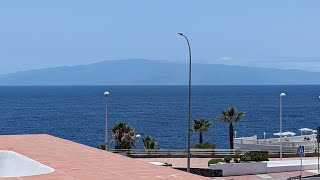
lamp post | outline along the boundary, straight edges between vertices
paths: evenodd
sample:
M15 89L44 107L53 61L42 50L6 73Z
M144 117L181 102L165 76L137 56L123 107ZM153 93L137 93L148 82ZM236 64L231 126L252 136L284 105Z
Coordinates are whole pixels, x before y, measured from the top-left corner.
M237 131L234 131L235 137L233 138L237 138Z
M285 93L281 93L280 96L280 159L282 162L282 97L286 96L286 95Z
M110 150L108 148L108 97L110 93L107 91L103 94L106 96L106 126L105 139L106 151Z
M182 33L178 33L178 35L183 36L186 40L188 45L189 55L189 77L188 94L188 141L187 164L187 172L191 173L190 172L190 143L191 119L191 61L191 49L189 41L187 37Z
M266 132L263 133L264 137L264 141L265 140Z

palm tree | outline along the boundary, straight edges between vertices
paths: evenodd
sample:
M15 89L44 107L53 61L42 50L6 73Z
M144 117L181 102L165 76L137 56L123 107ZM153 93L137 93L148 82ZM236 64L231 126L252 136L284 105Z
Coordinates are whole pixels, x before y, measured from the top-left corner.
M113 135L112 133L111 139L115 141L115 149L130 149L135 146L135 133L132 127L131 126L124 123L118 123L112 127L112 130L111 128Z
M208 131L211 125L212 125L208 120L204 119L196 119L198 120L194 120L193 129L191 130L195 133L199 133L199 144L202 144L203 142L203 134Z
M234 129L233 123L237 122L242 118L244 117L245 113L246 112L241 112L237 113L237 110L233 107L231 107L226 110L222 110L221 112L221 116L219 117L217 117L217 119L229 124L229 135L230 149L233 149L234 147L233 145Z
M154 149L156 145L156 140L153 138L149 136L145 136L142 140L143 140L143 142L145 149Z

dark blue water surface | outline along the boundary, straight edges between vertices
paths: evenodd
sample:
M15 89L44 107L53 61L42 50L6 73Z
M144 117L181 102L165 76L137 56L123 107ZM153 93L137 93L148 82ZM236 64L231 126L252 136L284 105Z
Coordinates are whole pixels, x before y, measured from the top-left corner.
M125 122L133 126L136 132L140 134L153 136L158 142L158 146L162 148L185 148L187 144L188 95L187 86L72 86L68 87L62 86L51 86L49 87L0 87L0 134L27 134L40 133L49 134L81 143L92 146L96 146L104 142L105 134L105 98L103 94L105 90L110 91L109 102L109 127L118 122ZM261 139L264 131L268 137L272 137L272 133L279 131L279 92L286 92L287 96L283 100L283 125L284 131L292 131L298 133L298 129L303 127L314 128L320 124L320 86L193 86L192 93L192 119L199 118L206 118L212 122L213 126L204 136L204 140L214 143L220 148L228 148L228 125L215 120L222 110L234 105L238 110L246 112L246 117L234 125L238 136L258 135ZM198 140L198 135L192 135L192 144L196 144Z

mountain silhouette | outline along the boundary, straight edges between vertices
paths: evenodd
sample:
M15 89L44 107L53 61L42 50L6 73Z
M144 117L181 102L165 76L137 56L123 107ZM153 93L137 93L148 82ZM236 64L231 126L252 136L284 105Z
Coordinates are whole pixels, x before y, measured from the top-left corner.
M97 63L85 65L69 66L32 70L0 75L0 85L186 85L188 82L188 64L142 59L128 59L126 60L120 60L104 61ZM316 72L311 72L300 70L286 70L267 68L263 68L240 66L235 66L216 64L204 64L194 63L192 66L192 84L197 85L253 85L306 84L320 84L320 73Z

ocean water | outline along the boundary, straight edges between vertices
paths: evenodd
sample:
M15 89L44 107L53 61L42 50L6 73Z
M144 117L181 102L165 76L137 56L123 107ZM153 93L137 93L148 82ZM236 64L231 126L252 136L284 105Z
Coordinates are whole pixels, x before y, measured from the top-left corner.
M105 128L105 98L103 94L105 90L111 91L108 99L109 117L109 130L116 122L124 122L129 124L142 136L149 135L157 139L158 147L165 148L183 148L187 147L188 93L188 86L72 86L24 87L0 87L0 134L25 134L42 133L49 134L81 143L94 147L104 142ZM234 105L238 110L246 112L246 116L234 126L238 136L246 136L257 135L261 139L265 131L267 137L273 137L272 133L279 131L279 93L284 92L288 95L283 98L283 130L299 133L298 129L304 127L316 129L316 126L320 125L320 86L308 86L192 86L192 119L203 118L210 120L213 124L209 131L204 136L204 140L216 144L218 148L228 148L228 125L215 119L222 110ZM198 135L192 133L192 144L196 144L198 140ZM143 143L138 140L137 146Z

